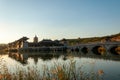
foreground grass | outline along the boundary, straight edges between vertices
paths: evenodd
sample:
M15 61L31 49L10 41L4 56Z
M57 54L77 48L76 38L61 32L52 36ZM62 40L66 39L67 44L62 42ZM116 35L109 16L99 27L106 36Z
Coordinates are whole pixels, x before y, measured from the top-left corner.
M0 65L2 65L2 66L1 70L2 69L0 73L0 80L103 80L102 78L103 72L104 74L103 70L99 70L98 72L86 72L82 71L82 67L83 65L80 66L79 69L76 69L75 63L76 65L76 63L72 58L69 63L68 62L68 66L67 64L54 63L55 65L53 67L49 67L45 65L44 65L42 69L44 70L41 72L35 67L30 68L29 66L27 69L27 70L20 68L18 68L16 72L12 73L10 73L8 69L5 65L1 64ZM41 74L39 73L43 73Z

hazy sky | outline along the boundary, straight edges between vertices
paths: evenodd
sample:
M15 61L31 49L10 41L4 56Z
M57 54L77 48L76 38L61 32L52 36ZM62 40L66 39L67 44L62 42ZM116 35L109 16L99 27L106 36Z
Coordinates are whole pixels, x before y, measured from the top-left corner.
M115 34L120 32L120 0L0 0L0 43L6 43L11 42L24 36L26 36L30 38L30 41L32 41L32 39L36 34L39 38L39 40L44 39L56 39L69 38L88 37L101 36Z

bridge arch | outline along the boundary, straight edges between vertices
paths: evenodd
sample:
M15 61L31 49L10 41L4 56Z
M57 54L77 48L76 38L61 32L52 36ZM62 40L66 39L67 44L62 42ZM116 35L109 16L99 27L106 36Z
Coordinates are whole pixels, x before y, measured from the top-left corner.
M118 45L114 46L113 46L109 49L110 53L114 54L115 55L120 55L120 46L116 46Z
M76 47L75 50L77 52L79 52L80 51L78 47Z
M83 47L82 49L81 47L81 51L85 54L89 53L88 52L88 48L87 47Z
M98 46L94 46L92 49L92 51L94 54L101 55L105 54L106 50L106 48L105 47L101 45L96 45Z

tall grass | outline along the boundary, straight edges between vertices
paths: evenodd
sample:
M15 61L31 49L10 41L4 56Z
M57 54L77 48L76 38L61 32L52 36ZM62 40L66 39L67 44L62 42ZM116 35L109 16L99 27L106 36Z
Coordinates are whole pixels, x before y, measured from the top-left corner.
M8 69L5 65L6 64L2 64L3 62L2 58L0 61L0 80L102 80L102 79L101 75L102 76L104 72L101 70L100 70L97 72L86 72L82 71L82 66L83 68L82 64L77 70L76 67L76 62L75 60L71 58L69 63L67 64L63 64L54 62L54 66L50 67L49 67L46 65L45 65L42 67L43 71L41 76L40 72L41 73L36 67L28 67L27 70L26 70L22 68L18 67L16 72L12 73L10 73Z

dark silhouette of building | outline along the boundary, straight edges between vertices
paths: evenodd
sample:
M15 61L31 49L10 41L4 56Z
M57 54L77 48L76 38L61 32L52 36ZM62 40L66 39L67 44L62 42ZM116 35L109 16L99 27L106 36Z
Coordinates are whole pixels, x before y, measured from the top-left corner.
M34 43L38 43L38 38L35 34L35 36L33 40Z
M30 43L29 41L28 46L29 47L44 47L57 46L65 46L63 44L58 41L54 41L47 39L43 39L43 40L37 43Z

